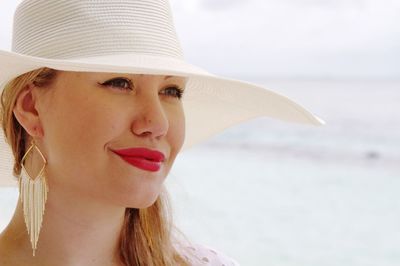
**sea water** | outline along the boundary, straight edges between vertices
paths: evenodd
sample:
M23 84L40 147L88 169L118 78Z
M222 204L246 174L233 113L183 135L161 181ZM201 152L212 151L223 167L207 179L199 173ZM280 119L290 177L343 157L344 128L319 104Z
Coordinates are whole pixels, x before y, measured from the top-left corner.
M326 126L318 127L286 123L265 118L253 120L231 128L197 147L183 154L177 159L172 178L168 180L181 225L192 238L221 249L244 265L329 266L400 265L400 82L396 81L271 80L258 82L295 100L326 121Z

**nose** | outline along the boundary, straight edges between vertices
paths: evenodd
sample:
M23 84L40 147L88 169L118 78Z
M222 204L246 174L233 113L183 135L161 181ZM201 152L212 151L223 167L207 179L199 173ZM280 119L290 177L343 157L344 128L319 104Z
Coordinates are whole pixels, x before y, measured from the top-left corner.
M143 97L137 102L137 108L135 108L138 113L133 120L132 125L132 131L135 135L140 136L147 136L149 135L153 138L159 138L167 134L169 126L168 116L164 107L160 101L158 95L154 96L153 94L146 96L143 93Z

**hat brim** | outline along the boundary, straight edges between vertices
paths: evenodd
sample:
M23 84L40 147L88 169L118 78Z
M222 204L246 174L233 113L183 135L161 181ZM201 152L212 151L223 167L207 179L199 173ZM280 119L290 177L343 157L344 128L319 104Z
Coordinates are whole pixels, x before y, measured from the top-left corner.
M298 103L285 96L264 87L247 82L216 76L198 67L183 61L163 56L136 54L124 54L96 56L87 58L71 59L51 59L28 56L6 51L0 51L0 93L8 81L22 74L41 67L48 67L60 70L71 71L100 72L129 73L163 75L175 75L189 78L188 79L183 98L183 105L186 121L185 141L182 148L183 151L211 137L229 127L250 119L264 116L285 121L319 126L326 124L323 120L313 114ZM4 141L4 136L1 130L0 156L2 161L13 159L10 148ZM17 186L16 181L12 178L3 178L4 174L0 179L0 186ZM9 167L8 170L0 169L4 173L12 173L12 160L8 166L0 165L0 167Z

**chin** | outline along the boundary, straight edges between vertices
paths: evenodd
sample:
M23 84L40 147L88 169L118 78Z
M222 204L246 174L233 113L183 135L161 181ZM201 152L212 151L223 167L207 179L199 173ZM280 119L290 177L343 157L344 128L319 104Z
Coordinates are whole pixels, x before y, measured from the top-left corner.
M131 208L135 208L142 209L147 208L153 205L156 201L158 199L159 193L153 193L155 194L147 195L140 200L136 199L135 202L131 202L127 204L128 206L126 207Z
M135 206L129 206L130 208L145 209L151 207L155 202L157 198L151 201L146 201L142 202L139 204L135 204Z

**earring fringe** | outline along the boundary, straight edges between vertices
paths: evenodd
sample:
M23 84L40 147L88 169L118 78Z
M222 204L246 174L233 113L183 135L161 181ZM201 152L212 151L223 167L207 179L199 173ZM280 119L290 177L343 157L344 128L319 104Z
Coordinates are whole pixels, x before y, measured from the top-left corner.
M30 237L33 252L33 256L35 256L35 252L37 248L37 244L42 224L45 208L45 204L47 200L48 186L46 181L46 177L44 173L44 169L47 162L43 155L33 141L31 145L21 161L22 171L19 180L19 187L21 200L23 207L24 218L27 230ZM29 153L34 147L39 153L44 162L42 169L41 169L38 174L34 179L29 175L24 166L24 160Z

